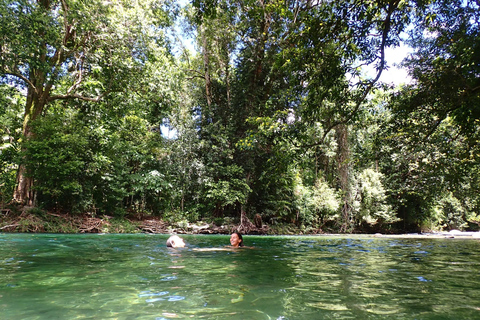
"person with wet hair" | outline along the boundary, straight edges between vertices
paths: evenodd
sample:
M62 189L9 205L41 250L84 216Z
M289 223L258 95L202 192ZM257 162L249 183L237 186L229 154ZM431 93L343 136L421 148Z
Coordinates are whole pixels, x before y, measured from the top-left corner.
M241 233L237 232L234 232L231 234L230 241L231 246L235 248L242 247L244 246L243 239L243 237Z
M231 235L230 240L230 246L226 246L222 248L194 248L191 250L196 251L204 252L211 251L231 251L232 249L241 248L239 247L246 248L253 248L251 247L245 247L243 241L243 237L241 233L237 232L233 232Z
M181 248L185 247L185 243L183 239L177 235L173 235L168 238L166 243L167 247L176 248Z

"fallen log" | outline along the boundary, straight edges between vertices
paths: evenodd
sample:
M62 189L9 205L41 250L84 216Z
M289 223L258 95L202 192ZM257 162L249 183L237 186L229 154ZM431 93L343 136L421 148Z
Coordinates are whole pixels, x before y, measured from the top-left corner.
M8 225L0 228L0 230L6 229L12 227L17 227L20 225L18 224L14 224L12 225Z

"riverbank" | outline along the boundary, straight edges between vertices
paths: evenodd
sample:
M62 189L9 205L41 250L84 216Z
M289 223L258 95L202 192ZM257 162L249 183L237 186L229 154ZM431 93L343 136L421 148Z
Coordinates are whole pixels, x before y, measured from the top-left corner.
M302 230L297 230L292 226L279 226L272 228L264 224L260 227L256 227L247 219L241 223L234 222L217 224L204 222L190 223L186 221L174 222L164 220L155 216L137 214L125 216L120 218L106 215L96 216L89 214L73 215L62 213L56 213L48 212L32 207L23 207L11 209L1 209L0 214L0 232L43 233L149 233L169 234L171 233L184 234L227 234L237 230L246 234L273 234L286 232L286 234L293 234L302 233Z
M0 232L11 233L66 233L70 234L93 233L142 233L165 234L229 234L235 230L245 234L258 235L303 235L336 236L342 237L346 235L337 233L332 230L325 230L301 227L291 224L282 224L268 225L264 223L257 227L244 217L243 221L218 224L210 222L201 221L196 223L190 223L185 221L177 222L169 222L157 217L146 215L133 215L120 218L106 215L96 217L90 214L74 215L48 212L32 207L23 207L13 209L0 209ZM466 231L452 230L443 232L401 233L348 233L352 237L409 238L427 239L432 238L463 239L480 239L480 231Z

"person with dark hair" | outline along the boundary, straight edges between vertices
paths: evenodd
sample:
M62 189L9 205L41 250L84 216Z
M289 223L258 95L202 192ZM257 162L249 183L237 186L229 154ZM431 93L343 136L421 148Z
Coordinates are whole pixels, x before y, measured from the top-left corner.
M185 243L183 239L177 235L173 235L168 238L166 243L167 247L177 248L181 248L185 247Z
M231 246L235 248L242 247L244 246L243 239L243 237L241 233L237 232L233 232L231 235L230 240Z
M229 251L233 249L242 247L245 248L253 248L251 247L244 247L243 238L242 234L238 232L234 232L231 234L230 241L231 246L227 246L222 248L194 248L191 250L196 251Z

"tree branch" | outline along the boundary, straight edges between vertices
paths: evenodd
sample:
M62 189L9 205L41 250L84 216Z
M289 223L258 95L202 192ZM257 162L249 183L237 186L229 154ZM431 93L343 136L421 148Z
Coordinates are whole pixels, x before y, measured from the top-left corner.
M18 78L23 81L29 86L37 92L38 92L37 88L35 86L28 78L24 76L19 72L14 72L8 69L6 69L5 72L6 75L10 75Z
M382 38L380 48L380 64L377 69L377 73L375 78L367 83L365 90L361 96L357 101L354 110L350 114L345 121L340 121L332 126L330 130L336 126L342 123L348 123L358 111L361 105L365 100L375 85L378 81L385 67L385 53L386 45L391 27L391 17L398 6L400 0L394 0L389 3L387 15L383 23ZM327 130L324 135L326 138L326 134L329 134Z
M71 28L68 24L67 13L69 11L68 6L65 0L61 0L63 15L64 25L64 29L65 35L63 41L63 45L66 46L69 36L70 38L71 32L70 34Z
M204 76L192 76L190 77L186 77L187 80L192 80L196 78L206 79L205 78Z
M198 74L197 76L193 76L196 77L205 78L204 74L197 70L191 69L190 69L187 71L193 72Z
M478 87L471 88L470 90L472 93L476 93L475 92L480 90L480 86L476 86Z
M369 82L362 96L357 102L356 106L354 110L354 114L359 109L360 105L366 98L372 89L375 84L379 79L385 67L385 54L386 44L391 27L391 17L398 6L399 2L398 0L395 0L390 2L388 9L387 16L383 23L382 39L380 47L380 65L377 69L377 74L375 78ZM353 115L348 118L349 121Z
M83 57L80 57L79 62L80 60L79 71L78 70L79 75L77 81L67 90L67 94L70 94L79 87L83 80Z
M323 135L320 140L316 143L308 145L304 145L298 146L304 148L309 148L317 146L322 144L329 133L336 127L341 124L347 124L354 116L358 111L361 105L367 97L373 88L375 84L379 79L385 67L385 51L389 33L391 28L391 18L393 14L397 8L399 4L400 0L390 0L387 10L387 15L383 23L382 38L380 46L380 64L377 69L377 73L375 78L365 83L366 85L364 92L356 102L354 109L350 113L345 119L336 121L326 128Z
M60 100L73 99L77 99L85 101L93 102L97 102L101 100L104 96L108 94L110 91L106 91L100 95L96 97L89 97L83 96L79 94L75 94L57 95L53 95L49 97L48 101Z

